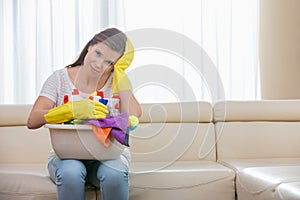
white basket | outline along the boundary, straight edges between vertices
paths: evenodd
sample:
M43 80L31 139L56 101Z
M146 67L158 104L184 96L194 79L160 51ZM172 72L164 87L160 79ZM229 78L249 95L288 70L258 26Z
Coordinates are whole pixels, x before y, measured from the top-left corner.
M125 147L112 137L110 137L110 143L108 147L105 147L96 137L92 130L92 127L88 125L80 125L58 124L47 124L43 127L49 128L51 139L52 146L57 156L63 159L72 159L95 160L105 160L114 159L118 157L122 152Z

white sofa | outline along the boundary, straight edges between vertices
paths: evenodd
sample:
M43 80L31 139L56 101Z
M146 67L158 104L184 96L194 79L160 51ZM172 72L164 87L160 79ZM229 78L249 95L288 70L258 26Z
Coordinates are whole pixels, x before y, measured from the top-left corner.
M140 120L140 124L136 130L131 133L130 141L132 158L130 173L130 200L141 199L236 199L240 200L257 199L300 199L300 101L233 101L220 102L213 106L206 102L167 103L163 104L142 104L143 114ZM56 199L56 186L49 178L47 170L47 160L51 146L48 129L27 130L25 123L32 105L0 105L0 200L14 199ZM99 189L87 185L86 199L100 199Z
M236 174L236 187L237 199L242 200L254 199L257 200L269 200L273 199L284 200L300 200L300 100L283 100L281 101L246 101L242 102L236 101L219 102L214 107L214 117L216 132L218 154L218 162L235 170Z

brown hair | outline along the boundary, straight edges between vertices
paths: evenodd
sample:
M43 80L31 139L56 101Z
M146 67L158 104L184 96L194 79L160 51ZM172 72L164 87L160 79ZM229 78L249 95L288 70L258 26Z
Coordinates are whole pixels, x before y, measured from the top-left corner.
M73 67L84 64L84 59L88 51L88 48L91 46L102 42L113 50L121 54L121 56L124 52L127 38L125 34L119 30L115 28L108 28L95 35L85 46L78 57L75 62L67 66L68 67Z

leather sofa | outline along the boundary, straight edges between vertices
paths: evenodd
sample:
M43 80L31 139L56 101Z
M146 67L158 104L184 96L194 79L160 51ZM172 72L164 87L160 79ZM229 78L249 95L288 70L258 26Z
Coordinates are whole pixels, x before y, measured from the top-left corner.
M237 199L246 200L250 199L261 200L295 200L300 199L300 100L282 100L280 101L249 101L233 102L235 101L220 102L214 105L214 118L217 142L217 150L218 162L234 170L236 174L236 187Z
M130 170L130 199L223 199L237 199L241 200L256 199L300 199L300 101L294 100L284 100L280 101L229 101L219 102L212 106L209 102L194 102L151 104L142 104L143 114L140 120L140 124L136 130L131 132L130 145L132 160ZM56 199L56 186L49 178L47 170L47 160L51 147L51 142L48 129L42 128L35 130L27 130L26 125L26 120L32 105L0 105L0 199L27 199ZM100 199L99 188L86 185L86 199Z

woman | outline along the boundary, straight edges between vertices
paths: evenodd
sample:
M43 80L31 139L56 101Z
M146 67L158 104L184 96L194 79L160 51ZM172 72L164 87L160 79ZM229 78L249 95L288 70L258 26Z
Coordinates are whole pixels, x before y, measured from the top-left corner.
M130 42L124 33L114 28L109 28L97 34L88 42L75 62L63 69L55 71L45 82L28 118L27 126L31 129L36 129L55 119L58 123L69 120L69 118L99 118L107 115L107 107L100 103L88 99L89 94L100 90L104 92L105 97L111 97L117 94L120 98L120 112L125 112L129 115L140 117L141 113L141 109L139 103L131 92L129 82L125 74L125 70L130 64L133 58L133 49ZM125 149L118 159L105 161L92 160L61 160L52 151L48 164L48 168L51 179L56 183L58 199L70 199L74 200L79 199L85 199L85 183L87 182L100 187L102 198L104 200L129 199L128 171L130 160L129 150ZM76 105L70 106L63 104L64 100L64 95L72 93L75 88L79 90L79 94L84 100L76 101Z

